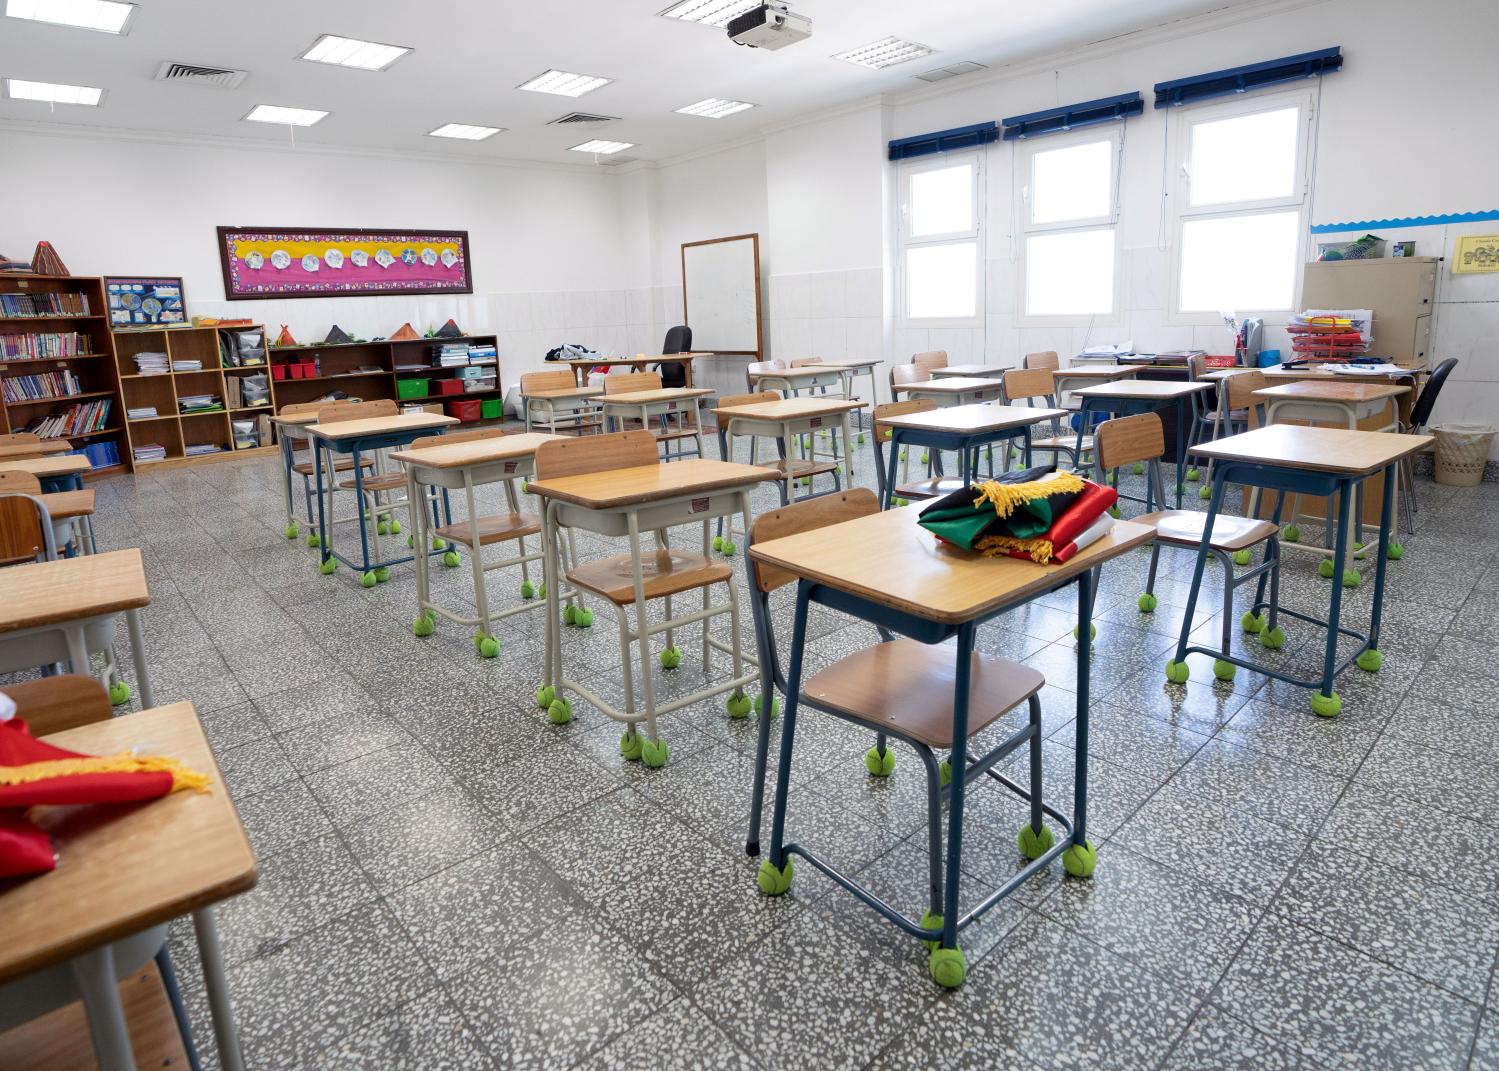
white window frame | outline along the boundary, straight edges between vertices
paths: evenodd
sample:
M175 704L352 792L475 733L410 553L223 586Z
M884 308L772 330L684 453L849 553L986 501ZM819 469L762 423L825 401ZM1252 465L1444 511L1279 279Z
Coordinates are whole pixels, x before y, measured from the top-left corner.
M899 295L898 320L902 326L920 329L973 328L983 326L986 310L985 302L984 191L984 155L975 149L961 152L943 153L900 163L897 172L897 215ZM909 317L907 249L949 245L971 242L975 247L975 276L974 315L970 317ZM972 228L963 231L915 237L910 235L912 178L931 171L943 170L964 164L972 165Z
M1170 134L1173 144L1169 188L1173 202L1173 237L1167 322L1180 325L1201 326L1222 326L1220 311L1183 310L1181 306L1181 275L1184 229L1188 222L1295 210L1298 214L1299 243L1297 269L1305 261L1307 246L1307 204L1310 195L1313 147L1315 143L1316 95L1312 89L1300 89L1289 92L1266 93L1219 103L1205 103L1176 109ZM1301 109L1293 191L1286 196L1195 207L1190 205L1190 171L1191 127L1197 124L1286 109L1293 106ZM1296 271L1290 309L1234 308L1239 319L1249 316L1262 318L1267 325L1284 326L1300 304L1301 277Z
M1019 141L1016 162L1015 209L1019 227L1019 239L1016 296L1016 318L1019 326L1093 327L1118 327L1124 324L1123 302L1124 294L1121 268L1122 252L1119 239L1122 157L1124 139L1123 122ZM1111 230L1115 233L1111 312L1032 315L1027 310L1029 239L1036 235L1092 231ZM1111 146L1110 204L1108 213L1097 217L1046 223L1032 223L1031 192L1034 175L1033 158L1042 153L1107 140Z

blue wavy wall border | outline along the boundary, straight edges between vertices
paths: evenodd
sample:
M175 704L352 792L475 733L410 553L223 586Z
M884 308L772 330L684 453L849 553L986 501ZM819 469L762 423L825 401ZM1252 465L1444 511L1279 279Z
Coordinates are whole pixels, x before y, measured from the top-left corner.
M1320 234L1359 230L1391 229L1499 220L1499 209L1475 212L1359 221L1317 225L1310 227L1310 233Z

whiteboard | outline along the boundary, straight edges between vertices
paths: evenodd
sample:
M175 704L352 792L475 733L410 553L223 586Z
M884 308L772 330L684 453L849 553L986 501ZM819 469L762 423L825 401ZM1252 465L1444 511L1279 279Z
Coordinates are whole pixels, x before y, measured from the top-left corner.
M692 329L692 348L697 351L761 355L761 314L757 233L682 244L682 263L685 323Z

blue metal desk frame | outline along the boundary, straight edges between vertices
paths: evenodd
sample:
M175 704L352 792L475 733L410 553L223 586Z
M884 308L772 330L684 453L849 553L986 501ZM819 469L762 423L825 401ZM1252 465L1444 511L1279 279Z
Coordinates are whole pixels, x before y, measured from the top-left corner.
M1103 414L1123 416L1156 411L1169 405L1175 409L1176 426L1175 489L1175 508L1180 509L1182 505L1188 448L1187 437L1187 407L1197 395L1188 393L1172 399L1158 399L1080 395L1080 407L1074 457L1081 458L1083 439L1090 427L1090 414Z
M996 443L1020 439L1023 445L1025 464L1028 468L1032 465L1031 438L1032 423L1007 428L977 431L947 431L907 428L897 425L890 425L891 436L881 508L890 510L894 495L895 477L901 449L905 445L924 447L936 451L950 450L960 454L960 479L971 479L978 471L978 450ZM942 475L940 463L936 467L937 475ZM878 452L881 445L876 441L873 448ZM1044 418L1038 418L1037 423L1044 422Z

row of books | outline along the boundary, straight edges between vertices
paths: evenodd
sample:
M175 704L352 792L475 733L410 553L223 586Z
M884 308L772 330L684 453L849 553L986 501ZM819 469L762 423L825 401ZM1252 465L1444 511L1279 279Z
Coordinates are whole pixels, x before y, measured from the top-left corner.
M110 398L72 405L66 412L54 414L40 418L24 430L44 438L60 438L99 431L106 427L111 406Z
M89 336L78 332L54 332L0 335L0 358L40 358L83 355L91 352Z
M7 403L14 403L41 399L65 397L85 392L84 388L77 374L67 370L62 370L7 378L0 380L0 395Z
M54 292L31 294L0 294L0 317L13 318L38 317L62 315L89 315L90 311L87 295L82 293Z

